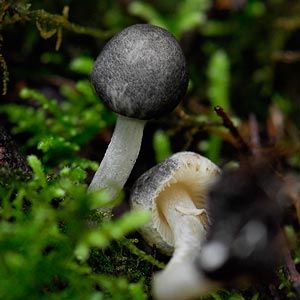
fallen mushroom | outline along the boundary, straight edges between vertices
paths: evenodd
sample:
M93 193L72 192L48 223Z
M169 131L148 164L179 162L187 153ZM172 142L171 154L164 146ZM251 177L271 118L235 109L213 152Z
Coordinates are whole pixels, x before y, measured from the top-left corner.
M176 264L162 272L160 276L155 276L153 285L155 298L159 300L189 300L204 297L220 288L237 287L245 287L254 282L268 282L276 273L276 269L282 261L285 244L279 225L280 219L280 209L276 199L282 188L278 180L266 166L256 166L252 160L250 164L235 170L224 171L210 188L206 199L210 220L210 225L205 239L201 244L201 250L184 264Z
M147 119L158 118L172 111L178 104L186 92L188 81L187 65L181 49L175 38L167 31L159 27L147 24L136 24L125 29L112 38L105 46L96 61L91 74L91 81L98 95L111 110L119 114L112 138L104 157L89 187L89 191L101 189L106 189L112 199L120 192L127 180L135 163L140 149L144 126Z
M153 283L153 294L156 299L185 299L181 292L181 288L187 289L199 280L196 268L191 267L201 248L201 245L205 239L207 226L209 221L205 210L206 204L206 198L209 188L214 182L220 173L220 169L216 165L206 158L198 154L191 152L180 152L175 154L149 170L140 177L133 186L130 198L133 209L143 209L149 210L152 214L152 219L150 223L142 227L140 231L146 241L151 245L155 245L161 252L173 256L164 270L159 272L154 276ZM176 283L174 287L174 280L176 276Z

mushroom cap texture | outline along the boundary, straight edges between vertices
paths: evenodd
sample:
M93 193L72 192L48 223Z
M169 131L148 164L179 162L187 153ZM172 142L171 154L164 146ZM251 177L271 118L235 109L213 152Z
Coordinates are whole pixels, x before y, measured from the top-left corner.
M174 37L167 31L159 27L147 24L136 24L126 28L109 40L97 58L90 77L91 81L94 86L97 93L104 102L108 108L117 113L125 116L145 120L159 117L172 111L178 104L186 92L188 83L188 73L186 61L180 46Z
M149 245L155 244L160 251L170 256L175 248L172 242L172 232L160 210L159 203L159 197L161 192L171 189L173 185L179 185L187 190L197 209L201 209L206 207L205 200L210 187L215 181L220 173L220 168L208 159L197 153L186 151L176 153L152 168L142 175L135 183L132 188L130 199L131 204L134 209L142 209L150 211L152 214L151 222L141 227L140 232Z

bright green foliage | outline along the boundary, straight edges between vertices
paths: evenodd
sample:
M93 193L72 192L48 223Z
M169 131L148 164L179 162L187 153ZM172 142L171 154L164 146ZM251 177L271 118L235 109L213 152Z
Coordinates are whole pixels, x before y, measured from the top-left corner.
M209 9L210 5L210 1L206 0L185 0L179 2L175 4L175 8L170 15L163 15L152 6L146 2L138 1L134 1L130 4L129 9L130 13L134 15L138 16L144 19L150 23L165 28L174 34L178 38L180 38L184 32L200 26L204 24L206 20L205 12Z
M34 99L35 103L34 107L24 103L24 105L5 105L0 108L0 112L6 113L12 123L17 124L14 128L14 133L29 133L30 136L27 142L27 146L33 146L38 145L37 148L42 151L43 155L42 159L44 163L50 163L54 161L57 166L71 165L75 163L85 168L89 166L95 169L96 165L80 157L78 153L82 145L86 143L102 128L109 126L115 122L115 115L107 110L94 92L90 84L87 80L82 80L77 83L75 88L65 85L61 86L61 93L65 99L60 101L56 99L49 99L43 94L35 90L24 88L19 95L26 101Z
M91 210L90 204L94 195L87 194L87 186L83 182L85 175L85 171L79 167L64 168L60 173L50 176L45 174L41 163L36 156L28 156L28 162L33 172L32 179L26 182L13 181L7 188L0 187L1 204L0 215L0 274L1 278L0 287L0 299L16 300L21 299L76 299L148 299L145 292L147 288L142 280L145 275L150 276L151 265L147 261L128 250L132 242L127 239L125 248L119 241L115 246L110 246L111 242L115 240L122 241L126 234L144 224L149 220L149 215L143 212L139 213L128 213L113 221L106 219L103 213ZM132 278L126 274L132 268ZM137 268L144 269L143 275Z
M94 64L94 60L91 58L86 56L82 56L82 57L75 58L71 63L70 65L70 69L75 72L85 75L89 75L91 72Z
M218 50L211 56L208 67L207 74L209 80L208 97L210 102L212 106L220 105L223 109L228 110L230 106L229 103L229 96L230 74L230 62L228 57L226 53L222 50Z
M189 64L190 82L188 93L181 107L188 118L178 118L170 123L166 120L151 126L163 125L164 129L156 128L153 140L155 159L161 161L172 153L168 132L173 135L176 148L184 141L182 149L193 150L198 143L200 151L217 163L234 159L228 164L237 166L237 150L219 137L225 130L213 112L213 106L220 105L228 112L232 109L245 129L248 114L253 112L262 126L262 142L266 142L264 127L268 127L270 108L278 108L286 118L284 129L288 151L299 144L299 92L297 88L298 65L299 61L297 35L299 28L299 7L292 1L277 0L225 1L195 0L134 0L130 1L92 0L79 1L1 0L0 5L0 93L5 95L0 106L1 121L12 134L24 153L30 154L28 161L33 172L24 174L22 169L8 171L0 166L0 299L83 300L142 300L151 297L150 284L153 271L165 265L143 251L134 235L127 239L126 235L146 222L150 216L144 213L127 213L110 221L111 215L94 209L119 204L124 194L111 202L104 191L86 194L87 171L96 170L98 163L86 159L96 155L98 149L90 151L97 134L105 133L115 121L115 115L107 110L95 94L87 80L75 82L82 76L85 80L90 73L95 57L113 34L132 24L144 22L161 26L172 32L182 45ZM268 287L264 292L262 283L259 289L254 286L249 290L239 292L222 290L204 298L219 300L257 300L271 296ZM296 227L285 230L291 246L291 253L298 270L300 261L299 238L294 214L291 209L284 222ZM283 299L297 299L291 283L282 269L277 282ZM300 156L297 151L287 158L287 164L298 173ZM24 83L37 89L23 89L19 100L15 94ZM141 153L140 158L146 161L150 155Z
M208 98L212 108L218 105L222 107L226 112L230 107L229 101L230 81L230 64L229 59L226 53L222 50L217 50L211 57L209 63L207 72L207 76L209 81L208 94ZM210 159L216 163L219 163L220 157L220 153L222 145L222 141L216 134L212 134L209 139L207 155Z
M75 251L78 259L83 260L87 259L89 256L89 249L92 247L105 248L109 246L111 240L118 240L131 231L139 227L149 221L149 214L145 212L130 212L125 215L121 217L114 222L104 222L100 232L97 227L93 230L90 230L79 243L76 248ZM136 220L133 224L132 220Z
M157 163L158 162L160 162L168 157L172 154L171 146L169 136L162 130L157 130L154 135L153 138L153 146L155 153Z
M79 81L75 88L62 85L60 93L64 96L63 100L49 99L42 93L28 88L22 90L20 96L26 101L25 105L3 105L1 109L15 125L14 133L26 133L30 136L23 148L27 150L36 147L41 151L42 161L32 154L27 158L33 175L22 181L22 179L11 180L0 187L0 275L2 279L0 285L0 299L40 299L96 299L147 299L148 290L153 265L160 267L164 266L137 248L132 240L126 240L125 236L150 220L147 212L129 212L113 220L108 218L108 214L94 209L114 205L122 200L122 195L112 203L103 191L88 194L85 182L87 168L96 169L97 164L81 157L79 151L99 130L113 124L115 120L114 114L108 112L95 94L88 81Z

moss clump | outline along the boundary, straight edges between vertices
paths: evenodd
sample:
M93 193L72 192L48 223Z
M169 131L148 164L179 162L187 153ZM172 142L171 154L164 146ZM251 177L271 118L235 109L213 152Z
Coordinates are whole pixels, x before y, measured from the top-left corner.
M114 240L124 239L127 233L148 221L148 215L129 213L115 220L108 221L99 216L97 222L90 226L91 205L97 196L101 202L101 195L87 195L83 169L77 168L67 168L54 175L49 179L45 174L41 163L36 156L30 156L27 161L33 171L32 178L24 182L14 181L10 184L0 188L1 199L0 222L0 274L3 279L0 285L0 296L4 299L66 299L90 299L96 295L104 299L118 299L121 294L125 292L124 299L137 299L133 291L137 290L139 295L146 299L145 291L149 288L144 284L144 278L150 275L150 263L129 252L128 248L117 242L110 243ZM111 282L115 283L112 290Z
M104 193L98 192L88 194L86 181L87 171L91 168L96 168L97 164L87 159L83 159L79 150L101 126L106 127L115 117L108 113L92 92L88 82L80 82L74 91L62 88L67 99L60 103L34 90L26 89L21 92L22 98L36 101L34 106L8 105L0 107L15 124L14 133L25 133L28 138L21 148L26 151L36 145L40 159L35 155L31 155L26 158L21 155L12 140L3 129L0 138L1 159L0 174L2 173L0 189L0 277L5 278L0 284L0 298L7 299L98 299L147 299L152 264L159 264L134 246L132 241L126 239L126 235L149 220L149 215L144 213L128 212L115 219L108 219L106 213L94 209L108 204Z

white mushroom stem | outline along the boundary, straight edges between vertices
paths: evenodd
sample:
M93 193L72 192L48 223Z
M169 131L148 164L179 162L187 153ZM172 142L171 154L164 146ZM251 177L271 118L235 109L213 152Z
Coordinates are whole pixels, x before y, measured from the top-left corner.
M206 232L204 226L199 219L199 215L205 211L203 210L197 209L185 187L179 184L174 184L160 195L159 203L161 211L170 227L173 234L174 253L166 268L170 268L175 264L186 262L186 260L193 260L198 252L200 251L202 240L203 242Z
M184 264L176 264L171 268L160 272L155 275L153 281L153 285L152 290L153 294L153 298L157 300L183 300L200 299L200 297L205 296L209 293L215 291L220 287L219 283L209 280L201 271L196 268L195 263L188 261Z
M198 215L204 212L204 210L197 209L190 196L183 186L174 184L161 193L159 200L159 206L173 233L174 245L174 251L173 255L165 269L155 274L153 282L153 293L155 298L161 300L181 300L188 299L191 293L193 294L198 291L202 291L203 285L200 289L199 283L202 280L199 273L195 267L194 261L200 250L201 245L205 238L206 231L200 220Z
M120 193L130 174L138 156L140 150L144 127L146 122L145 120L140 120L118 115L118 117L114 131L111 140L104 157L90 184L88 190L89 192L97 190L104 189L107 191L110 198L112 200Z

